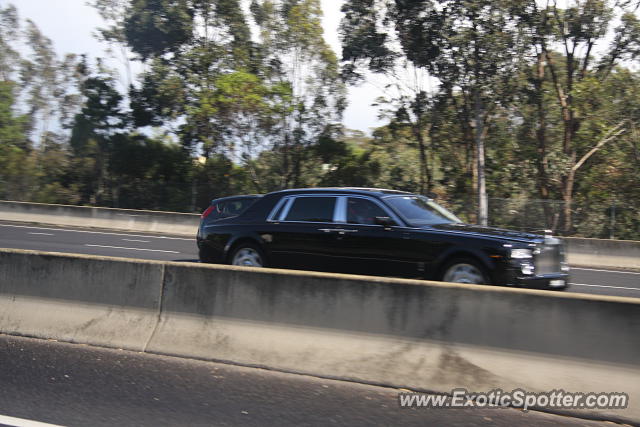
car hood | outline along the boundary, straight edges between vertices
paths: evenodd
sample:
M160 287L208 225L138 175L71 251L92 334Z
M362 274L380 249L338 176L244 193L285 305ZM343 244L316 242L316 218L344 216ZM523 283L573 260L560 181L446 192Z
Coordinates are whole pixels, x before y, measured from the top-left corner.
M455 232L477 236L481 236L493 238L499 238L507 240L523 242L527 243L544 241L544 237L543 235L491 227L487 227L478 225L459 223L451 223L449 224L443 224L420 227L424 229L432 229L450 232Z

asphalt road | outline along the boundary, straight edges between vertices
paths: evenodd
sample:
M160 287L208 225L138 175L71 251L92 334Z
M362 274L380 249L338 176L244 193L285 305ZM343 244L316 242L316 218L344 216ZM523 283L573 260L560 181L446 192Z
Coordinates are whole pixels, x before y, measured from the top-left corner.
M47 425L84 426L262 426L267 425L290 426L319 426L340 425L359 426L384 425L509 426L522 425L549 426L599 426L603 423L531 411L525 412L515 409L401 409L397 398L400 390L215 363L11 336L0 335L0 425L28 426Z
M170 236L155 234L100 231L94 230L0 223L0 247L6 248L25 249L59 252L158 260L197 262L197 250L194 238ZM571 271L571 283L570 292L633 297L640 298L640 271L621 271L573 267Z

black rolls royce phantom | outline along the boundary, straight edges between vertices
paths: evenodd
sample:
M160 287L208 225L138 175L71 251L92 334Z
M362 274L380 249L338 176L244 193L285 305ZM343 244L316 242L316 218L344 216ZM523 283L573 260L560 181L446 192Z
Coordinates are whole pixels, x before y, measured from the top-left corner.
M263 267L271 267L414 278L473 284L488 284L555 289L566 289L569 269L565 261L564 243L556 237L467 224L461 222L455 215L425 196L392 190L367 188L314 188L277 191L261 196L238 196L214 201L208 212L219 210L223 203L238 207L231 216L204 215L196 237L201 262Z

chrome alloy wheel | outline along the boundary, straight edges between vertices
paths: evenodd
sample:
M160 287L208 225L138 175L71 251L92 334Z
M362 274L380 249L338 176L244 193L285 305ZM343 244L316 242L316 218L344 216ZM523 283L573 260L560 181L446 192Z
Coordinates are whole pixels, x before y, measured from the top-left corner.
M444 282L464 283L471 284L485 284L486 280L483 274L478 267L467 263L457 263L448 268L442 279Z
M246 247L238 250L235 253L232 260L232 265L243 266L263 267L263 261L261 255L255 249Z

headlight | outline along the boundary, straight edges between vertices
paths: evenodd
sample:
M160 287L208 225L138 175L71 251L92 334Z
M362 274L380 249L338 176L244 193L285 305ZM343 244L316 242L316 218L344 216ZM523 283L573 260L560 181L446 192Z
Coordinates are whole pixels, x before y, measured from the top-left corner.
M517 249L511 249L510 253L510 257L513 259L525 259L532 258L533 254L531 249L519 249L515 248Z

